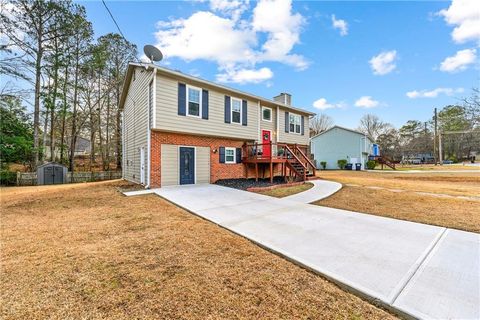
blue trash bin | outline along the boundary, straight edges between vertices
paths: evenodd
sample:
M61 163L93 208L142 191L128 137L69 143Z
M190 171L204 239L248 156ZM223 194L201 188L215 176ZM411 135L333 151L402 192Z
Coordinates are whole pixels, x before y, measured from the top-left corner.
M361 169L361 163L356 163L355 165L356 171L360 171Z
M353 164L350 163L346 165L345 168L347 170L352 170L353 168Z

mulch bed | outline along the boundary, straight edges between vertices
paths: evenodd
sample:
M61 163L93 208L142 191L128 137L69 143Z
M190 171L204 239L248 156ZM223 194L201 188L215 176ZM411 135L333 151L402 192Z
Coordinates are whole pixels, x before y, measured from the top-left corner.
M227 179L217 180L216 184L227 187L234 188L242 190L246 190L253 187L257 188L261 188L287 184L283 177L274 177L273 182L274 183L270 183L270 178L262 179L258 179L257 183L254 178L248 179Z

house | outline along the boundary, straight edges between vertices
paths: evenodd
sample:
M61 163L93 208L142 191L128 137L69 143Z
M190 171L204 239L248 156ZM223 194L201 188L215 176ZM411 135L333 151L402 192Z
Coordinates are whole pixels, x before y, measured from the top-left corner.
M76 139L75 147L74 156L83 156L90 155L91 151L91 143L88 139L78 136ZM46 137L45 142L44 154L46 159L51 159L50 137ZM61 142L62 141L58 140L54 142L56 142L56 146L54 154L56 159L60 159L61 147ZM65 154L68 154L68 149L70 148L71 140L70 136L66 138L65 145Z
M311 161L306 159L309 139L308 133L309 119L313 113L291 106L291 95L283 93L271 100L267 99L159 66L131 63L128 68L119 106L122 111L123 169L123 178L150 187L200 183L214 183L220 179L259 177L263 174L272 179L275 175L289 176L306 179L307 174L315 170Z
M339 169L337 161L343 159L352 164L355 169L355 163L360 163L362 169L365 169L365 165L369 155L373 154L373 141L363 133L350 129L338 126L335 126L311 138L311 149L317 168L321 168L321 162L326 161L326 169Z

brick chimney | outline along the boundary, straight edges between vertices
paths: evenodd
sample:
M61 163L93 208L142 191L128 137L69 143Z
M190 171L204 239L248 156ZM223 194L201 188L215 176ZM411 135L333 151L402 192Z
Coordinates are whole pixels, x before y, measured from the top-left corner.
M291 106L291 95L288 93L280 93L280 94L274 97L274 101L282 103L286 105Z

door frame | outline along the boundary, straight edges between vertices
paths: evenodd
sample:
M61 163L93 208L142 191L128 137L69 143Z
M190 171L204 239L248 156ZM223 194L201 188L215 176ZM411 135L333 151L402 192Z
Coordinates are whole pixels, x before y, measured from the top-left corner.
M272 130L266 129L261 129L261 132L260 132L262 139L261 141L262 145L262 153L263 151L263 131L268 131L269 133L269 137L271 142L273 143L272 136ZM270 150L270 156L273 156L273 145L272 148ZM265 154L261 155L264 156L264 155Z
M140 184L144 185L145 183L145 149L144 147L140 147Z
M178 145L177 147L178 167L177 171L178 175L178 185L182 185L181 183L180 164L180 149L181 147L188 148L193 148L194 150L194 183L192 184L197 184L197 151L196 146L182 145Z

